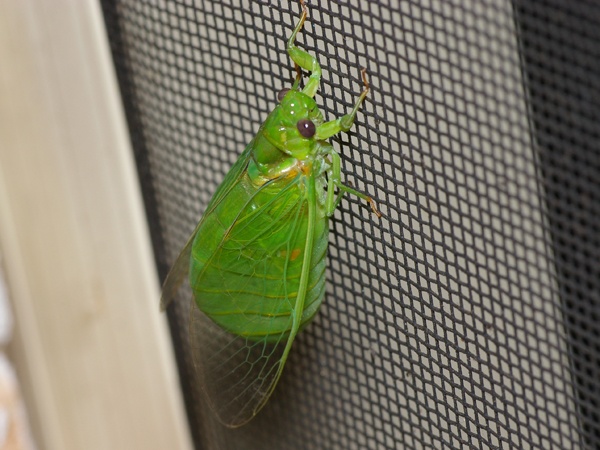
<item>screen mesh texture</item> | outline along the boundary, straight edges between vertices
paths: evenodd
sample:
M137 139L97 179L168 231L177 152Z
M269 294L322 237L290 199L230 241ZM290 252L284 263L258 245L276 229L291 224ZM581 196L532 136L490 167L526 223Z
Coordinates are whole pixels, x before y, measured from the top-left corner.
M220 425L203 402L195 379L187 332L189 300L185 293L167 310L192 434L197 449L438 449L442 448L561 449L600 448L600 57L600 8L597 2L472 0L344 1L309 1L309 18L297 44L317 56L324 70L317 101L327 120L348 113L362 87L358 70L367 67L372 89L351 131L331 140L343 159L344 180L375 198L384 217L377 219L358 199L346 196L331 221L327 295L318 316L297 338L278 387L265 409L249 424L233 431ZM277 91L291 85L295 73L284 47L300 12L296 1L232 0L172 1L102 0L102 4L138 166L159 272L163 278L194 228L215 189L276 102Z

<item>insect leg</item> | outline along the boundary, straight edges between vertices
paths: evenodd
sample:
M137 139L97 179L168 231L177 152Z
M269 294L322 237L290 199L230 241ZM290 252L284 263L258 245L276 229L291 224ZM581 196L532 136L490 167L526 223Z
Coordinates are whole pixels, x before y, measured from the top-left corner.
M287 45L287 51L291 59L300 67L311 72L311 74L307 83L302 92L310 97L314 97L319 86L321 75L321 68L316 58L305 51L299 48L295 44L295 40L298 33L301 29L307 17L307 8L303 0L299 0L302 8L302 14L299 21L290 38Z
M325 206L327 216L331 216L339 204L344 193L348 193L356 196L368 202L374 214L380 218L381 214L378 210L373 199L369 196L341 183L341 160L339 154L333 150L330 152L331 160L331 166L328 172L327 198ZM338 192L337 199L335 195L335 190L337 186Z
M364 88L352 110L350 113L332 121L326 122L318 127L314 138L323 140L343 131L349 131L353 124L359 108L369 92L369 84L366 75L366 69L361 69L361 74L364 84Z

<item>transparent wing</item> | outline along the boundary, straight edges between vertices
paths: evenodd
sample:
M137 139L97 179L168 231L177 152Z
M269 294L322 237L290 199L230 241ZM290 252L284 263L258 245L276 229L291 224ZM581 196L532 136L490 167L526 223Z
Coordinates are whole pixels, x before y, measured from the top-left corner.
M226 198L231 189L238 184L245 173L252 150L252 142L243 152L227 174L208 205L205 214L201 219L184 247L180 253L168 274L163 285L161 296L160 305L161 312L165 310L175 297L182 283L188 277L191 251L193 242L198 231L201 227L206 216Z
M287 344L291 344L290 336L277 342L269 342L265 339L254 341L227 332L202 313L194 302L190 304L190 335L197 379L204 392L211 407L221 422L230 427L239 427L254 417L267 401L278 380L289 350Z
M200 267L191 283L196 302L190 306L190 335L197 376L212 408L223 423L232 427L240 426L250 420L265 404L275 387L300 324L314 315L322 297L324 285L325 246L315 259L311 239L307 239L308 231L314 224L314 217L310 219L308 213L308 200L296 181L280 185L276 183L263 187L244 197L252 189L242 180L207 218L192 249L192 257ZM214 248L210 241L215 234L223 236ZM316 264L322 265L324 270L311 270Z

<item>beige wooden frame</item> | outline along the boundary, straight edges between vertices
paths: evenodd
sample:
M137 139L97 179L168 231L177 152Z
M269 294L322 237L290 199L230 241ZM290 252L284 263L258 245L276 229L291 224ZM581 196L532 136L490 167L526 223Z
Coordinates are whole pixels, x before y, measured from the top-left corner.
M7 0L0 3L0 245L17 324L12 351L24 392L36 440L40 449L73 450L141 449L146 450L191 449L166 323L158 308L159 290L138 183L99 4L94 0Z

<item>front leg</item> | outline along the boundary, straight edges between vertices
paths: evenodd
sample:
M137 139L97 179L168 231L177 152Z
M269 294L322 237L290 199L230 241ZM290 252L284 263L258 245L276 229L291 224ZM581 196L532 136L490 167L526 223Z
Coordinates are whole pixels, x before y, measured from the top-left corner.
M381 219L381 214L378 210L372 198L365 194L345 185L341 181L341 159L339 155L335 150L331 149L329 153L331 160L331 166L327 172L328 177L327 190L327 198L325 206L326 213L328 217L331 217L339 204L344 193L348 193L356 196L368 202L374 214ZM339 190L336 198L335 191L336 187Z

